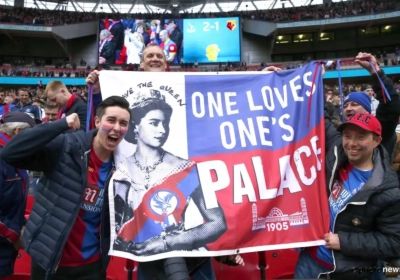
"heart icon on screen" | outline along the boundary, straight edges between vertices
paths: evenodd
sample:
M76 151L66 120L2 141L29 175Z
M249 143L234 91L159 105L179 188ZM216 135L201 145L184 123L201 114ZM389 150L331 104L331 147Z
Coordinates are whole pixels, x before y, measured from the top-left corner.
M229 30L232 31L236 28L236 20L228 20L227 23L227 25L226 25Z

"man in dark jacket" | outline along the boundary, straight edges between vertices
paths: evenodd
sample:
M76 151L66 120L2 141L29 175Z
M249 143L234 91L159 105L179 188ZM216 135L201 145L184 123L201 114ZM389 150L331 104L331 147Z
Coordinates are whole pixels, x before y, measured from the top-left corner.
M110 232L107 189L114 165L113 160L113 152L124 137L130 121L129 103L122 97L113 96L106 99L98 105L96 112L95 123L97 129L86 132L80 130L74 133L63 133L70 129L75 130L80 128L79 116L75 113L56 121L39 125L32 129L24 131L13 138L3 149L1 153L2 159L13 167L36 171L42 171L44 175L38 186L34 205L25 229L23 240L23 246L32 259L31 280L55 279L94 279L99 280L104 279L109 259L108 254L110 239Z
M397 140L395 131L400 114L400 97L396 91L392 80L386 76L383 70L379 66L375 57L368 53L360 53L357 56L355 60L358 64L369 72L372 78L373 90L376 94L376 98L373 103L369 94L365 92L351 92L344 102L344 116L346 119L358 112L361 113L374 113L381 124L382 128L382 140L381 145L385 148L389 155L390 163L394 157L396 140ZM369 280L378 280L385 279L384 275L376 271ZM383 267L383 262L379 261L377 266ZM390 101L386 95L385 88L390 96ZM379 103L375 111L376 102Z
M114 14L113 17L112 21L108 29L111 33L113 36L113 40L115 43L115 60L119 60L119 56L124 44L125 33L125 29L123 24L117 14ZM111 63L115 65L115 62Z
M106 29L105 29L100 32L99 52L98 50L99 56L99 65L105 66L108 67L115 64L116 56L116 43L110 31Z
M175 20L171 20L166 23L166 30L168 30L170 40L174 42L176 44L177 48L177 54L176 54L179 60L179 62L181 62L183 58L183 48L182 44L183 40L183 34L179 28L178 29L177 23Z
M57 120L75 113L79 114L78 115L81 127L79 128L82 130L86 130L87 106L85 102L76 94L71 94L63 82L54 80L47 84L44 94L47 97L48 101L55 103L61 108L58 112Z
M327 116L325 121L326 131L326 170L330 212L330 232L325 235L326 246L313 247L307 248L301 252L297 265L294 279L319 278L344 279L366 279L373 272L368 268L373 268L380 259L385 260L400 257L400 190L396 175L388 160L388 154L381 144L382 137L382 128L380 123L373 115L366 113L357 113L352 116L336 130Z
M0 279L13 274L14 270L14 265L18 252L21 247L21 237L23 234L23 227L25 224L25 218L24 216L28 191L29 180L27 180L27 174L26 170L16 168L9 165L0 158ZM16 135L23 130L35 126L34 120L27 114L19 112L9 112L2 119L2 123L0 127L0 150Z

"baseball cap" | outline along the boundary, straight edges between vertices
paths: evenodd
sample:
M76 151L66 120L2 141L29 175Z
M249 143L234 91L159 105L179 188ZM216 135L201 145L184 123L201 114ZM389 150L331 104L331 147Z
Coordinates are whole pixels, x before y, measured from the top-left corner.
M27 123L32 127L34 127L36 124L34 119L27 114L22 112L10 112L2 116L1 123L21 122L23 122Z
M367 131L373 132L379 136L381 136L382 130L381 124L380 123L376 117L371 114L365 113L357 113L354 115L349 117L346 122L342 123L337 129L338 131L342 132L345 127L349 124L353 124Z

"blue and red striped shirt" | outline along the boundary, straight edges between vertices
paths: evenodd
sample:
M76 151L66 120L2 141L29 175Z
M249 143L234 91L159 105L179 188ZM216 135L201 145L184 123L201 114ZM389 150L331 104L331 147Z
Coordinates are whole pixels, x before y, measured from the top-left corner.
M353 167L352 165L348 164L346 167L339 170L339 178L334 184L332 188L331 194L329 198L330 212L330 231L333 232L333 228L335 219L337 215L355 194L360 191L363 186L367 181L372 174L372 170L363 171ZM309 248L308 251L313 257L315 261L329 268L333 268L333 257L332 250L327 248L324 244L323 246Z
M1 120L2 116L6 114L11 111L14 107L14 105L12 104L8 104L4 103L6 104L0 104L0 118Z
M90 155L89 163L87 171L88 177L87 184L84 195L77 218L64 248L62 256L60 261L59 266L69 267L78 266L94 262L101 258L100 247L100 232L101 214L104 197L104 189L107 177L112 168L112 161L106 162L102 162L98 157L92 148Z

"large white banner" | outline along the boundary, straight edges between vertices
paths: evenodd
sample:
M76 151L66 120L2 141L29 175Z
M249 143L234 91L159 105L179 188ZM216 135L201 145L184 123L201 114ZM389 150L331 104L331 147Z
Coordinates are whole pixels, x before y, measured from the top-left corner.
M139 261L147 261L176 256L215 256L283 248L291 248L324 244L323 237L329 219L325 188L319 189L318 185L324 185L324 175L322 166L324 151L323 95L311 94L323 90L319 72L314 86L312 80L316 64L310 64L303 68L277 73L245 73L203 74L102 71L100 77L103 99L113 95L124 96L130 104L132 119L128 132L115 153L116 170L109 186L109 192L112 246L109 254ZM312 207L322 211L311 211Z

